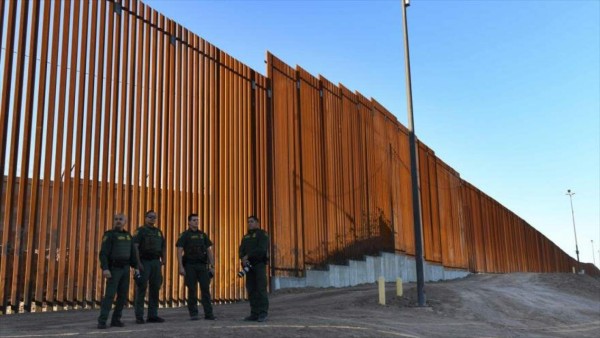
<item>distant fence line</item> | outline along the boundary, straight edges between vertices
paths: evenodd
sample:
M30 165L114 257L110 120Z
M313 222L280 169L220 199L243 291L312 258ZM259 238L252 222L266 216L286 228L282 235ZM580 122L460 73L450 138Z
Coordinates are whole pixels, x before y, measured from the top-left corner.
M186 216L193 211L199 213L201 227L215 243L216 277L211 290L216 301L232 301L246 298L242 280L236 277L238 267L237 246L246 229L246 216L256 213L271 236L272 276L303 276L304 270L384 251L414 254L407 129L377 102L298 68L294 69L268 53L266 78L138 0L66 1L0 1L0 35L2 39L0 105L0 170L5 176L0 182L0 312L98 306L103 288L98 258L101 234L111 227L112 213L123 212L129 216L128 229L133 232L142 222L144 210L155 209L168 244L164 284L160 296L163 306L183 305L185 286L177 270L174 242L178 234L187 228ZM422 143L418 145L425 260L477 272L537 271L546 272L570 272L576 262L530 225L464 180Z

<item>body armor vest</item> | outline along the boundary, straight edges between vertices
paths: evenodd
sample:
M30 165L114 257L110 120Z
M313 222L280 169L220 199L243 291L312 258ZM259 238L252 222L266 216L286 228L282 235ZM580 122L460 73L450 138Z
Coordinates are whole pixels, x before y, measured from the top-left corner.
M130 260L132 242L132 238L130 234L126 232L115 232L113 231L111 235L112 247L110 255L110 261L117 261L121 262Z
M207 250L205 242L205 234L201 232L188 232L186 240L184 246L184 252L186 261L191 262L195 262L207 263Z
M140 244L140 255L144 256L145 255L156 255L158 256L162 254L162 250L163 238L160 231L157 228L156 230L152 229L144 229L142 235L142 240Z

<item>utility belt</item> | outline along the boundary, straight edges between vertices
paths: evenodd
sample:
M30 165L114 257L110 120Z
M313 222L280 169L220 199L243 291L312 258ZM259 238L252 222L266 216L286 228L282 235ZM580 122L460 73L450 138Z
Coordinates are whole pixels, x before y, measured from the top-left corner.
M265 256L262 256L258 257L249 257L248 259L250 263L254 266L255 265L261 264L265 264L270 260Z
M182 262L185 266L185 264L206 264L208 263L206 259L199 259L201 258L196 259L192 259L184 257L182 258Z
M155 260L160 258L162 256L158 254L141 254L140 257L140 259L145 260Z
M121 260L111 260L109 264L111 268L112 267L117 268L121 268L125 267L129 265L129 261Z

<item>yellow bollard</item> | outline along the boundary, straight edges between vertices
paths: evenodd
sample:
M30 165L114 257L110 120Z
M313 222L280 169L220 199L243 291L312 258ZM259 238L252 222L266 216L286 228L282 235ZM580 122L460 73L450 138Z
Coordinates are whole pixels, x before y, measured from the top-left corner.
M401 297L403 294L402 280L401 278L397 278L396 283L396 293L398 297Z
M380 305L384 305L386 304L385 289L385 280L383 276L380 276L378 279L379 299L379 303Z

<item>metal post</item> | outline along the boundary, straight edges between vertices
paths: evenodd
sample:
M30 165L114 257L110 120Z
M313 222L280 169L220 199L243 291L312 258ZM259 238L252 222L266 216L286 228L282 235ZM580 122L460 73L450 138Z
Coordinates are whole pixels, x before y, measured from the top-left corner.
M572 201L572 197L575 193L573 192L569 189L566 194L567 195L569 195L572 214L572 218L574 231L575 237L576 249L577 261L580 262L579 255L578 245L576 231L575 222L573 205Z
M406 80L408 114L409 144L410 150L411 176L413 208L414 230L415 252L417 283L418 305L425 306L424 284L423 261L423 251L422 238L421 217L418 174L417 159L417 150L413 115L412 94L409 49L407 20L406 9L409 5L409 0L401 0L402 4L403 32L404 36Z
M593 260L593 264L596 265L595 255L594 242L595 241L591 240L592 248L592 254Z

